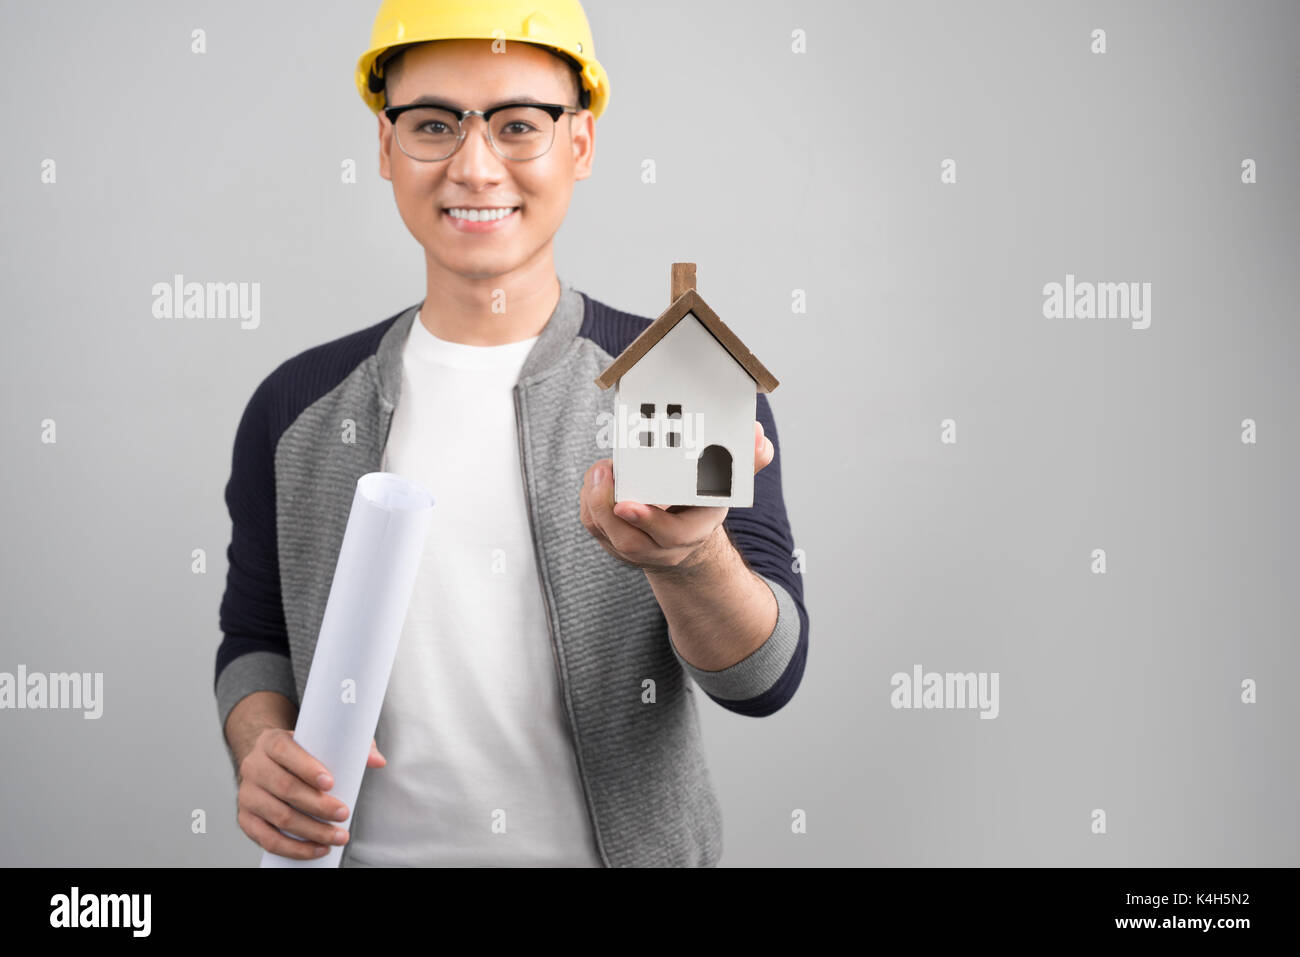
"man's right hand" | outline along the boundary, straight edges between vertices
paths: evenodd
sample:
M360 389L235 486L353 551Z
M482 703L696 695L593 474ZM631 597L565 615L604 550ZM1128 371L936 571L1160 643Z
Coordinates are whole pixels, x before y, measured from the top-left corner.
M322 821L343 821L350 812L343 802L325 793L335 783L327 768L294 741L292 731L282 728L267 728L258 734L253 745L239 764L238 812L237 819L242 830L264 850L292 859L312 859L325 855L331 846L344 844L349 838L349 832ZM366 768L382 767L386 762L373 739ZM282 834L280 829L301 839L295 840Z

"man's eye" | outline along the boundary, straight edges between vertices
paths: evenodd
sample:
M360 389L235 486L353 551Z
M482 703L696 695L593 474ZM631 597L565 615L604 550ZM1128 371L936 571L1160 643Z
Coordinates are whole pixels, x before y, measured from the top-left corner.
M427 121L417 129L421 132L426 132L436 134L441 134L450 130L446 125L440 121ZM431 127L441 127L441 129L434 129Z

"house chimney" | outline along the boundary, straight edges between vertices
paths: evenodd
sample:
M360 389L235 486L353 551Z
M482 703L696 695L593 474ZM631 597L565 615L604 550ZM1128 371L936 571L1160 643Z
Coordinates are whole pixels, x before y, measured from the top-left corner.
M672 263L671 268L671 293L670 304L690 290L696 289L696 263Z

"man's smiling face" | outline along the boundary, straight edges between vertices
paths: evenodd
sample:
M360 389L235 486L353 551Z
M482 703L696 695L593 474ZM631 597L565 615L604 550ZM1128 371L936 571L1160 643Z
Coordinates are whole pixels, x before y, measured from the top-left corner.
M448 160L420 162L406 155L396 143L393 126L379 113L380 174L393 183L395 199L404 223L424 248L430 264L470 280L504 276L531 263L547 251L566 214L575 182L590 175L594 142L594 118L588 109L560 116L551 149L539 158L521 162L504 159L489 146L481 117L466 117L464 142ZM522 98L575 107L574 83L562 60L527 43L509 42L505 53L493 53L490 40L443 40L410 47L402 54L401 67L388 85L387 105L400 106L426 95L462 109L480 109ZM450 208L514 208L514 212L485 230L482 222L469 229L450 215Z

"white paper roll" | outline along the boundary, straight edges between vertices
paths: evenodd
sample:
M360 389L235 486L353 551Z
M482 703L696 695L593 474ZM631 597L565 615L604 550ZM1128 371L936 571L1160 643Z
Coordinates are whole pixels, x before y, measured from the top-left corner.
M354 809L429 530L434 500L429 490L394 473L374 472L362 476L358 481L299 712L293 740L327 767L335 782L329 793L347 805L351 816L344 822L327 822L348 830ZM327 854L313 860L297 860L264 851L261 867L339 867L343 846L333 846Z

